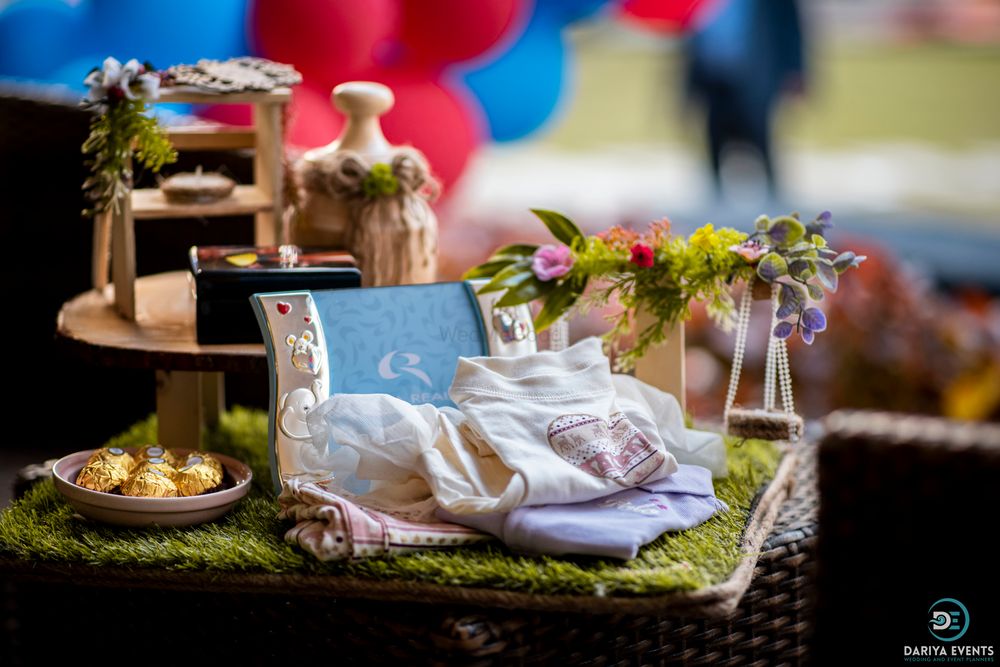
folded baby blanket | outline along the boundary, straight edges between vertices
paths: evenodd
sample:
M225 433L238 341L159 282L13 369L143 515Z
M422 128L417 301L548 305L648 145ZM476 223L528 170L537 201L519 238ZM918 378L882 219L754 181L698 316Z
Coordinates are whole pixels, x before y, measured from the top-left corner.
M302 482L296 479L289 479L278 498L281 509L279 518L295 521L296 525L286 532L285 540L301 547L323 561L348 559L352 560L455 547L489 540L493 537L471 528L449 523L412 522L359 506L326 489L322 482Z
M667 478L613 494L607 497L582 503L520 507L509 513L466 515L454 514L440 508L436 513L440 519L469 526L497 536L514 551L550 555L579 554L628 560L636 557L639 547L652 541L665 532L684 530L698 525L709 519L718 511L726 511L729 507L715 497L710 471L700 466L682 464L677 471Z

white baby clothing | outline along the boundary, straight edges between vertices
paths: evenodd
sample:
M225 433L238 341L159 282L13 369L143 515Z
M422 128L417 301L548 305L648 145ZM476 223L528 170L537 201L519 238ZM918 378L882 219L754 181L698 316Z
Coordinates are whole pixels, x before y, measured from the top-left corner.
M708 468L716 479L727 476L727 463L726 448L722 437L714 433L685 428L683 414L679 403L674 396L628 375L614 374L613 379L618 404L636 427L644 433L658 433L662 439L667 451L673 455L678 463L696 465Z
M486 447L523 480L524 494L514 506L587 501L667 476L676 470L677 464L656 431L642 432L618 406L610 366L597 338L588 338L560 352L547 351L516 357L482 357L460 358L449 394L466 420L461 429L482 453Z
M508 511L523 505L582 502L665 477L675 471L678 463L668 450L684 444L675 441L683 426L663 430L667 443L655 427L642 432L618 406L610 367L598 340L590 338L559 352L543 352L510 358L478 357L460 359L450 394L459 409L410 404L387 395L335 395L315 408L306 419L314 444L322 451L331 445L330 458L347 458L333 450L340 445L357 451L357 470L337 470L341 479L351 476L374 481L369 492L357 496L344 486L331 489L356 503L411 520L427 520L437 504L456 515ZM645 407L635 401L631 409L637 416ZM653 416L646 416L646 423L655 423Z
M524 494L524 481L495 456L482 456L477 448L460 434L459 426L465 419L455 408L438 408L430 404L414 405L386 394L338 394L324 401L309 414L307 422L315 445L322 448L339 446L353 449L358 453L356 470L339 469L335 472L342 481L350 477L372 481L370 491L355 495L346 485L333 483L330 490L358 504L413 521L429 521L438 505L459 513L491 512L518 506ZM337 458L339 450L333 450L328 458Z

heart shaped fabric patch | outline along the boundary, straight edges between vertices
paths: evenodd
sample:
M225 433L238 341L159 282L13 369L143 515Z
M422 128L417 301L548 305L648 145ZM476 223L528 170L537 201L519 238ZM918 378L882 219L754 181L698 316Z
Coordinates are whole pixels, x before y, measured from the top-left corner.
M621 411L610 416L608 420L589 414L573 414L560 416L550 423L547 434L550 445L558 455L572 465L594 476L608 478L628 488L642 483L664 463L665 457L628 419Z

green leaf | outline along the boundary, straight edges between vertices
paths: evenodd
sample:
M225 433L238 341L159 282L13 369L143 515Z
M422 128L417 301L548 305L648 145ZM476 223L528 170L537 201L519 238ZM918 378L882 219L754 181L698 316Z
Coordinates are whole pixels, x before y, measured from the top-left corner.
M807 287L810 298L815 301L821 301L824 297L824 292L821 286L812 283L808 283Z
M788 267L784 258L773 251L761 259L757 268L757 273L759 277L769 283L774 282L777 278L788 274Z
M504 307L517 305L530 302L553 291L558 285L555 281L541 282L532 273L529 278L511 288L495 303L495 307Z
M818 248L825 248L827 244L826 240L823 236L814 233L811 236L812 243Z
M479 265L471 268L464 273L462 277L463 280L468 280L480 278L492 277L502 269L517 261L514 257L493 259Z
M500 291L514 287L528 279L535 277L529 266L528 262L523 261L517 261L496 273L488 283L478 290L478 294L483 294Z
M770 218L766 215L760 215L755 221L755 231L766 232L770 224Z
M805 286L798 282L782 282L782 293L786 293L790 295L785 298L792 298L797 302L802 302L806 301L807 295L807 290Z
M832 265L835 271L839 274L844 272L852 266L856 256L854 252L850 251L843 252L833 260Z
M817 276L821 284L829 291L836 292L838 287L838 275L831 265L823 264L819 264L817 267Z
M561 214L556 212L540 209L530 209L546 226L556 239L571 247L573 240L584 236L580 229L570 220Z
M795 243L805 235L805 227L801 222L790 216L782 216L772 221L767 230L768 236L774 245L787 246L791 245Z
M556 321L575 304L583 290L573 281L568 280L559 285L548 294L541 309L535 318L534 323L536 333L543 331ZM584 278L583 288L586 284L586 278Z
M501 247L494 251L492 258L509 257L515 257L517 258L533 256L539 246L536 244L513 244Z

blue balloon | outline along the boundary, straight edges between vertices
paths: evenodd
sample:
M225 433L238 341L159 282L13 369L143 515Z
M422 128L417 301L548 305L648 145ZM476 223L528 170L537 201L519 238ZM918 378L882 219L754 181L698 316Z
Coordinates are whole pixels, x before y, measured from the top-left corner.
M247 0L90 0L89 23L94 47L87 50L105 52L123 61L132 58L150 62L158 68L180 63L193 63L200 59L224 59L249 53L247 37Z
M79 46L85 30L85 13L67 3L54 0L25 0L11 4L0 10L0 76L43 81L52 72L81 53Z
M554 113L560 100L567 67L567 49L557 24L532 21L520 39L497 60L464 76L465 83L479 100L486 116L492 139L499 142L511 141L525 137L538 130Z
M150 62L160 69L181 62L192 63L202 58L223 59L250 53L247 37L248 0L94 0L85 0L76 5L54 0L20 0L0 10L0 76L63 84L82 90L82 78L91 67L99 66L109 54L123 61L132 58Z
M546 14L565 25L589 18L604 9L608 4L609 0L538 0L538 3Z
M563 35L563 27L568 23L588 17L603 7L608 0L538 0L522 36L494 61L462 75L466 84L479 100L489 124L490 136L494 141L503 142L524 138L540 130L558 114L567 84L572 74L572 48Z

